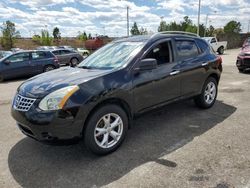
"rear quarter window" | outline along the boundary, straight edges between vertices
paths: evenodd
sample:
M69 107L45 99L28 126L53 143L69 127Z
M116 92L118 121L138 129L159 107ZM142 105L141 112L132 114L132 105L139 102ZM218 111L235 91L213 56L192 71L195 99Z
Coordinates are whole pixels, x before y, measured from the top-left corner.
M176 40L177 53L180 58L183 59L195 58L196 57L199 55L199 52L197 47L195 41L182 40L178 40L177 42Z
M201 40L197 39L196 42L198 46L201 53L203 53L209 49L210 47L208 43L204 40Z

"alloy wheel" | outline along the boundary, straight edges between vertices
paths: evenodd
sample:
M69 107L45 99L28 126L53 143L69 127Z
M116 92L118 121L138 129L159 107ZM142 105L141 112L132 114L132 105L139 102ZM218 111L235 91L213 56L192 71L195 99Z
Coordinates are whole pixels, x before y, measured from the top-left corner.
M123 131L123 123L122 118L118 115L114 113L110 113L105 115L97 122L95 129L94 134L95 141L98 146L105 149L110 148L118 143L121 138Z

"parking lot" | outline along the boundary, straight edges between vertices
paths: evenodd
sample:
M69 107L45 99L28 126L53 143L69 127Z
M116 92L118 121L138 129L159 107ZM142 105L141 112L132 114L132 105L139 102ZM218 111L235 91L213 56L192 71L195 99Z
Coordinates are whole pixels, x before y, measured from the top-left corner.
M74 187L171 187L213 187L220 188L239 187L246 188L250 187L250 124L250 73L240 74L236 68L235 62L239 49L226 51L223 57L223 72L219 88L218 99L214 107L208 110L199 110L190 100L170 105L158 111L144 115L136 120L124 143L116 152L102 157L94 155L85 150L82 143L65 146L56 146L44 145L24 136L18 129L10 114L11 100L18 86L24 80L13 80L0 83L0 159L0 187Z

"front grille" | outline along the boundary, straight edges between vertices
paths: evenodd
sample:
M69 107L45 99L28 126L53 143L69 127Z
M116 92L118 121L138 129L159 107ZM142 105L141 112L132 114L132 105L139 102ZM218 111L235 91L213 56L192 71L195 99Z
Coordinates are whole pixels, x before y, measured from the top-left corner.
M244 60L244 64L249 65L250 65L250 58L245 58Z
M15 107L13 108L19 111L24 111L24 112L29 110L31 106L32 106L36 99L24 97L18 94L15 97L13 105Z

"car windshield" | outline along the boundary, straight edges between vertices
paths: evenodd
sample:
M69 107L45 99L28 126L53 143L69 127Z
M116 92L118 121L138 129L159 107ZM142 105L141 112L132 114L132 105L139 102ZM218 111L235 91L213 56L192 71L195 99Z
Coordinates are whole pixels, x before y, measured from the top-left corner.
M144 44L143 42L115 42L106 45L91 55L79 64L78 67L82 68L105 69L112 69L124 66L128 63L130 59L134 57L142 48Z

